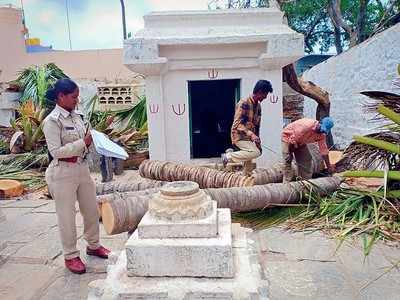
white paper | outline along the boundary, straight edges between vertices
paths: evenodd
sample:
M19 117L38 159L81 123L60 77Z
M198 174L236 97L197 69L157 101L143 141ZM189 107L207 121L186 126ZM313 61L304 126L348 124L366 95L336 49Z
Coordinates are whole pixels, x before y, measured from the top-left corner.
M128 155L124 148L123 148L109 139L106 135L93 129L90 131L92 136L93 142L95 149L98 154L103 155L107 157L113 157L125 160L128 158Z

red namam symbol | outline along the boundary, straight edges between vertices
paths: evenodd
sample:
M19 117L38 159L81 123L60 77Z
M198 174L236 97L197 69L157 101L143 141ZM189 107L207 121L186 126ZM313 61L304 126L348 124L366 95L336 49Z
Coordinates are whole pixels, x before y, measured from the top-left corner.
M269 94L268 97L270 102L275 104L276 103L278 102L279 98L279 97L273 94Z
M149 104L149 109L150 113L155 114L159 112L159 105L157 104Z
M179 116L184 114L186 109L186 108L185 104L182 104L182 108L181 109L181 104L177 104L177 109L176 111L175 105L171 105L172 109L175 114Z
M209 70L208 73L208 78L211 79L216 79L218 77L219 73L216 69L212 68L214 69Z

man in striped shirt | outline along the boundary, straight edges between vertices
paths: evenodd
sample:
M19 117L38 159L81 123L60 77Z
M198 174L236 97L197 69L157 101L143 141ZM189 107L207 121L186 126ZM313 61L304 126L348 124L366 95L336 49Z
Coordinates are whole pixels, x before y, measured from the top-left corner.
M284 128L282 134L282 153L285 165L284 168L284 176L283 181L288 182L293 179L292 162L294 155L298 168L298 174L301 179L310 179L312 176L312 157L307 146L307 144L318 142L320 152L330 173L334 173L334 166L330 164L329 155L329 151L326 142L326 136L334 125L333 120L329 117L325 117L320 122L316 120L304 118L291 123Z
M231 130L231 134L232 144L237 147L239 151L224 153L221 156L224 167L230 161L243 163L244 174L250 177L253 170L252 160L260 156L261 154L261 142L259 137L259 133L261 117L261 102L266 98L268 94L273 92L272 86L270 82L266 80L259 80L254 87L252 95L245 99L239 101L236 108L233 124Z

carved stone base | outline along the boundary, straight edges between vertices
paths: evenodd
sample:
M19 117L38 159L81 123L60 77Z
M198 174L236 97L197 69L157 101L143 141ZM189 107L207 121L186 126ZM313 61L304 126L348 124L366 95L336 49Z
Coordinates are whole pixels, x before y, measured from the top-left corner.
M209 217L197 220L185 220L172 222L172 221L155 218L151 214L147 212L138 225L138 235L139 239L146 239L185 238L199 238L216 237L218 233L217 214L217 205L216 201L211 201L213 206L212 212Z
M139 238L138 231L135 231L126 243L127 267L129 276L152 276L156 277L169 276L213 277L220 277L229 278L234 276L234 270L232 254L231 222L230 209L218 209L218 235L210 238L159 238L145 239Z
M149 202L149 207L148 211L151 216L157 219L160 219L173 221L190 220L197 220L209 217L212 213L212 205L211 198L204 193L199 187L197 183L188 181L178 181L169 183L162 187L160 192L154 195L152 199Z

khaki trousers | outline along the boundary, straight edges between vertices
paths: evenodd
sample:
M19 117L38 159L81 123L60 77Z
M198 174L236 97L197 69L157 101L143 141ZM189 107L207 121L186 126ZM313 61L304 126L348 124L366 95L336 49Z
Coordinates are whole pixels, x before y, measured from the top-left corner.
M77 242L76 217L75 203L78 201L80 211L83 217L84 225L84 237L87 242L90 249L97 249L99 246L99 218L97 209L95 184L90 175L90 171L86 162L80 163L71 163L60 161L53 161L46 171L46 181L48 185L49 191L55 201L59 231L65 259L71 259L80 256L76 246Z
M293 178L293 170L292 165L293 155L294 155L296 162L298 170L298 176L302 179L308 179L312 178L312 156L309 150L307 145L303 145L295 148L287 143L282 142L282 154L284 162L283 178L283 182L290 182Z
M260 150L259 150L254 142L248 141L239 141L234 144L241 150L237 151L228 153L227 154L228 159L234 162L242 162L243 164L243 171L245 175L250 176L251 176L254 166L252 162L252 160L260 156L261 154Z

